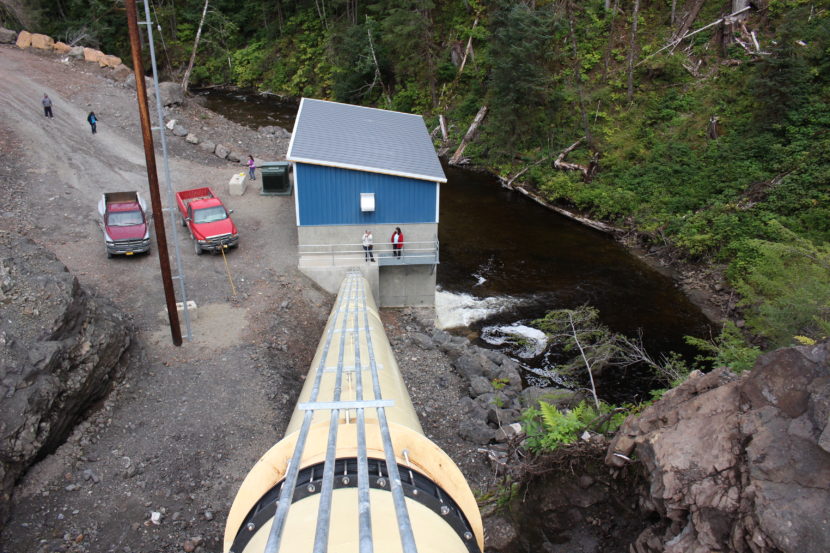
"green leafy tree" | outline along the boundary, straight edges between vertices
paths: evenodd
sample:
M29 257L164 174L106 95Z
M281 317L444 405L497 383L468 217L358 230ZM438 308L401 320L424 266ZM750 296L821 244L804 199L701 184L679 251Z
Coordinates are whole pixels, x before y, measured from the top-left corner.
M755 252L754 259L746 264L745 273L737 279L736 287L743 296L742 304L747 311L747 322L752 330L768 339L775 346L789 346L796 335L818 338L830 335L830 244L814 244L773 221L772 226L780 237L778 241L752 240L749 245Z
M546 58L551 55L550 39L553 20L547 11L536 10L522 3L514 4L507 3L494 14L491 30L492 35L489 47L489 57L491 68L489 98L490 109L488 134L502 142L504 151L510 151L517 142L528 137L547 120L545 109L548 105L548 93L547 86L550 81L550 75L545 69Z

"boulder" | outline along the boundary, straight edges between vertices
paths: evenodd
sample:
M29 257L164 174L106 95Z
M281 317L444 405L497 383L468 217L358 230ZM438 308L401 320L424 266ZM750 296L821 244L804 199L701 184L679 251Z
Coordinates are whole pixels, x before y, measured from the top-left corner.
M421 349L428 350L435 349L436 346L434 341L428 336L422 333L414 332L410 334L410 340Z
M54 46L55 42L51 37L46 35L40 34L32 34L31 41L31 47L42 50L52 50Z
M114 68L122 64L121 58L113 55L109 55L103 54L99 60L99 65L102 67L107 67Z
M482 445L489 444L495 437L496 431L486 425L483 421L468 420L461 423L459 427L458 434L460 437L475 444Z
M84 56L84 48L80 46L75 46L70 49L68 53L69 56L76 59L82 59Z
M188 133L186 137L185 138L186 142L190 143L191 144L197 145L200 143L200 139L195 135L192 133Z
M28 239L0 231L0 343L0 372L3 376L0 388L0 493L4 499L0 504L0 522L6 519L13 485L33 463L54 451L64 440L87 410L107 394L131 339L131 331L127 316L108 303L87 294L78 281L52 253Z
M0 26L0 44L11 44L16 42L18 33L12 30Z
M83 47L84 60L88 62L100 63L101 58L105 55L101 51L91 48Z
M462 413L464 413L467 418L482 421L486 421L487 415L487 410L483 408L474 400L468 397L463 397L459 402L459 406Z
M236 151L230 151L228 154L226 159L230 161L235 163L239 163L242 159L246 159L245 155Z
M126 78L124 83L128 88L135 89L136 87L135 74L131 71L130 75ZM145 87L147 91L151 94L153 94L154 87L153 86L153 80L150 78L145 76Z
M813 346L782 349L761 357L751 372L739 377L722 368L705 375L696 373L638 416L628 418L607 450L606 463L617 467L635 455L651 479L647 503L662 520L646 529L637 541L638 551L674 553L706 551L751 551L755 553L816 553L830 551L830 527L825 520L830 508L830 453L821 445L821 437L827 432L830 407L830 341Z
M214 154L218 157L225 160L230 152L228 148L221 144L217 144L214 150Z
M291 132L281 127L277 126L262 126L264 127L259 127L258 131L262 134L272 137L276 138L289 139L291 138Z
M72 47L65 43L60 41L54 43L53 47L52 47L55 52L59 54L68 54L72 49Z
M170 82L163 82L159 84L159 90L162 106L181 105L184 99L183 92L180 85L178 83Z
M205 140L200 143L199 142L199 147L209 153L214 153L216 146L216 144L210 141Z
M451 341L452 335L445 331L439 329L435 329L432 333L431 337L433 341L437 346L441 346Z
M121 82L125 82L132 74L134 82L134 75L132 70L127 66L122 63L114 67L111 74L113 78Z
M490 380L481 376L474 376L470 378L470 397L477 397L483 394L495 392Z
M179 124L175 124L172 129L171 131L173 135L181 137L188 136L189 132L183 125Z
M515 526L508 520L500 516L491 516L484 519L484 524L487 546L487 550L497 553L512 551L516 550L516 543L518 536Z
M23 49L29 48L31 46L32 38L32 34L27 31L23 30L17 35L16 44L17 47Z
M467 353L460 356L450 364L456 369L468 380L470 380L474 377L480 377L485 376L485 371L483 366L482 366L480 358L472 354Z

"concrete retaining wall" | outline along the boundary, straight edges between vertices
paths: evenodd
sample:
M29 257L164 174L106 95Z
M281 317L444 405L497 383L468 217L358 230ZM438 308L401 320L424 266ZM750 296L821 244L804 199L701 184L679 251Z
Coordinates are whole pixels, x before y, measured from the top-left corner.
M380 267L379 289L380 297L379 305L383 307L434 306L437 268L431 265L407 265L405 266L386 266Z

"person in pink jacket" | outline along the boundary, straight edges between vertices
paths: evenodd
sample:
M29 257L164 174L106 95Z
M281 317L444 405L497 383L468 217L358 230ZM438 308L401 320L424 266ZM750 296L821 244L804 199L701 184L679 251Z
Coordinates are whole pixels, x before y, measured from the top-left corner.
M256 180L255 175L255 163L254 158L250 155L249 154L247 163L249 170L249 176L251 180Z

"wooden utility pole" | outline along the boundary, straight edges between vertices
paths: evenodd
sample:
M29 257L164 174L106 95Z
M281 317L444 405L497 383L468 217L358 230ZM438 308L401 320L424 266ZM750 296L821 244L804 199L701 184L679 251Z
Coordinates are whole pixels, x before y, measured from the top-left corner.
M174 345L178 346L182 345L182 339L174 290L172 281L162 206L160 197L154 148L147 96L138 30L136 0L125 0L131 50L136 83L136 89L149 186L160 268L172 338Z

